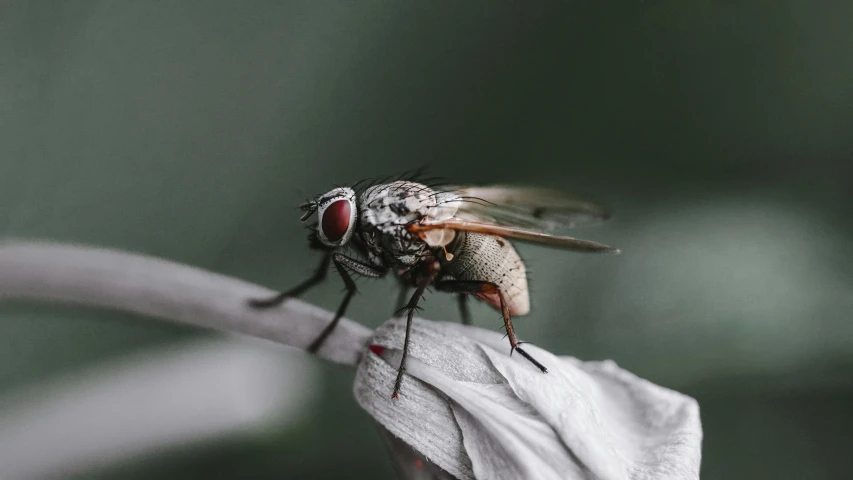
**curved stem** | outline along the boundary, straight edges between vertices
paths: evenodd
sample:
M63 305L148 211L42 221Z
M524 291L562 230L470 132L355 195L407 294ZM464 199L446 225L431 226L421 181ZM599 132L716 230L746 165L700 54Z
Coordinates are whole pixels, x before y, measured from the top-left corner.
M333 317L332 313L297 299L288 300L278 307L265 310L257 310L247 307L247 299L274 295L271 290L245 281L186 265L143 255L93 247L37 242L17 242L0 245L0 300L15 298L67 302L130 312L221 331L249 335L304 349L311 343ZM333 362L354 365L365 348L371 331L365 327L344 318L316 354Z

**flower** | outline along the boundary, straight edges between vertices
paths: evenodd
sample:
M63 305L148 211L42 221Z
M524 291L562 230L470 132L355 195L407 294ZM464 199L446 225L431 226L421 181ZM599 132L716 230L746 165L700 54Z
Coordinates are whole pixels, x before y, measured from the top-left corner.
M497 333L459 324L414 320L407 374L400 399L390 399L406 327L401 319L391 319L374 332L344 318L317 354L330 361L357 366L354 388L355 399L391 436L390 443L409 478L510 479L590 478L603 479L698 479L701 456L702 429L695 399L655 385L617 367L614 362L584 362L568 357L558 357L533 346L524 347L549 368L544 375L518 356L509 356L507 342ZM241 280L160 259L123 252L88 247L38 243L11 243L0 246L0 298L24 298L101 306L232 333L245 334L304 349L328 323L331 313L296 299L262 312L246 308L246 299L263 297L274 292Z
M375 331L371 351L359 364L353 392L360 405L391 433L450 475L462 479L562 479L573 478L622 479L686 479L699 477L702 434L698 405L694 399L651 383L619 368L613 361L585 362L569 357L559 357L530 345L524 348L550 368L544 375L518 356L507 356L508 344L498 333L452 323L414 320L407 371L400 400L390 399L400 355L406 321L394 318Z

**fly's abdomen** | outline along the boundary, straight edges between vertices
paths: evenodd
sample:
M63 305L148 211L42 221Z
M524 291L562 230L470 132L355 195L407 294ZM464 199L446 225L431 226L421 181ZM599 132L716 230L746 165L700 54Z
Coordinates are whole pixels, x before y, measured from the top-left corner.
M503 292L511 315L526 315L529 311L529 297L525 266L513 246L505 238L468 232L455 250L456 259L448 266L448 273L459 280L494 282ZM495 308L500 309L500 298L496 295L480 295L481 298Z

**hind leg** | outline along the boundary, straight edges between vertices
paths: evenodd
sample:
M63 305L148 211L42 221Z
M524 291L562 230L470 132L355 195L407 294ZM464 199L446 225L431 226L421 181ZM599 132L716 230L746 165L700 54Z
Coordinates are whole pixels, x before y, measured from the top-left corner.
M500 308L504 321L508 338L511 345L511 352L516 351L532 363L544 373L547 373L547 368L536 360L520 347L515 334L504 292L495 284L491 282L479 281L453 280L438 282L435 285L437 290L442 291L463 294L497 294L500 300Z

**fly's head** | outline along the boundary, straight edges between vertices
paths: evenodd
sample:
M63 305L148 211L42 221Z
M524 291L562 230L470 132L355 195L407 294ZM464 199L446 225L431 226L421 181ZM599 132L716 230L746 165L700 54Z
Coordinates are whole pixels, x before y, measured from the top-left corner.
M338 187L326 193L314 200L304 203L299 207L305 212L300 220L304 222L316 212L318 215L317 236L324 246L335 248L346 245L355 231L357 208L355 191L350 188Z

